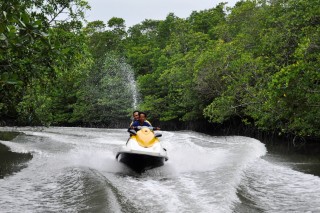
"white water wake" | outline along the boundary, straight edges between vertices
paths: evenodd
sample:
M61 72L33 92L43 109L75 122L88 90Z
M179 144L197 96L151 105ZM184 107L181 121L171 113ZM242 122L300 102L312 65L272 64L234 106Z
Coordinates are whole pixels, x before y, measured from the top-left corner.
M249 209L264 212L299 211L308 211L319 210L320 189L320 181L318 177L308 175L266 161L260 158L267 153L263 144L254 139L246 137L214 137L189 131L175 132L163 132L162 143L167 148L169 155L169 160L163 167L148 171L141 175L133 173L115 160L115 153L119 146L125 143L128 136L126 130L75 128L51 128L40 130L19 128L24 134L9 142L0 141L16 152L30 152L34 156L26 168L16 174L0 180L0 205L3 212L75 211L108 212L240 212L239 205L246 205ZM299 196L300 192L308 196ZM243 198L239 200L239 192ZM1 131L9 129L1 128Z

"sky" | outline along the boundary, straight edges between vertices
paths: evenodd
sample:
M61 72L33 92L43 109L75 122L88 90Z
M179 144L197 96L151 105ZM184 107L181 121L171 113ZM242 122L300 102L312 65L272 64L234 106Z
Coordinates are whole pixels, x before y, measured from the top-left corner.
M234 6L238 0L171 0L88 0L91 7L91 10L86 13L86 19L89 21L101 20L107 23L110 18L115 17L123 18L127 27L129 27L139 23L146 19L164 20L169 13L172 12L177 16L181 18L186 18L193 12L191 11L196 11L213 8L214 7L221 2L228 2L228 6Z

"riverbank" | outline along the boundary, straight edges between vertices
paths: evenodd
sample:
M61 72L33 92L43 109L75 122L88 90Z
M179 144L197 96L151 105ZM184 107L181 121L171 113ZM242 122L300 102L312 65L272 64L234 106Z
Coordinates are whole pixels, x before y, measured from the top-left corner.
M6 176L11 175L17 172L26 167L26 163L30 160L32 159L32 154L28 153L18 153L10 151L10 149L6 146L1 143L0 144L0 179L4 178ZM6 132L0 131L0 140L3 141L10 141L22 133L16 132Z
M262 131L251 125L246 125L239 120L234 120L220 124L216 124L210 123L206 121L182 122L154 122L156 126L161 126L162 129L171 131L184 130L190 130L203 133L214 136L244 136L254 138L262 142L270 149L275 150L279 149L287 153L296 153L306 155L311 155L316 156L320 155L320 138L314 137L302 137L291 134L282 134L275 132Z

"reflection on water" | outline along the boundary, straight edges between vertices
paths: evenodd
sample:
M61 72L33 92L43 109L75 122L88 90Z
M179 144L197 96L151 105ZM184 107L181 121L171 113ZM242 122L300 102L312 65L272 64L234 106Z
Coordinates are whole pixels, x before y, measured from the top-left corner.
M6 177L4 176L12 174L16 172L17 172L26 167L26 162L32 159L32 155L29 153L17 153L10 151L10 149L6 146L0 143L0 179ZM20 134L17 132L1 132L0 130L0 140L3 141L10 141L12 140Z
M20 134L22 134L18 132L4 131L0 131L0 140L5 141L10 141L15 138Z
M320 156L316 154L308 153L310 154L301 154L294 150L289 150L286 146L282 145L276 145L267 147L268 149L268 153L263 158L267 160L276 164L279 164L287 166L295 170L314 175L320 177Z

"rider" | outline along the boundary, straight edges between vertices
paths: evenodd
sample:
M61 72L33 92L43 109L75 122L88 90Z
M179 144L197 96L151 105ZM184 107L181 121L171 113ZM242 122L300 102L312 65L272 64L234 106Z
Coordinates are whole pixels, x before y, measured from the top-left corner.
M133 115L133 120L130 125L130 129L131 127L135 121L139 121L139 111L135 110L137 111L134 111L132 115ZM152 126L150 122L147 120L144 121L150 124L150 126Z
M139 112L139 120L134 121L132 125L131 124L130 128L135 129L137 129L138 126L143 126L152 127L152 125L146 120L147 116L146 113L142 112ZM158 127L153 127L153 130L160 130L160 128Z

